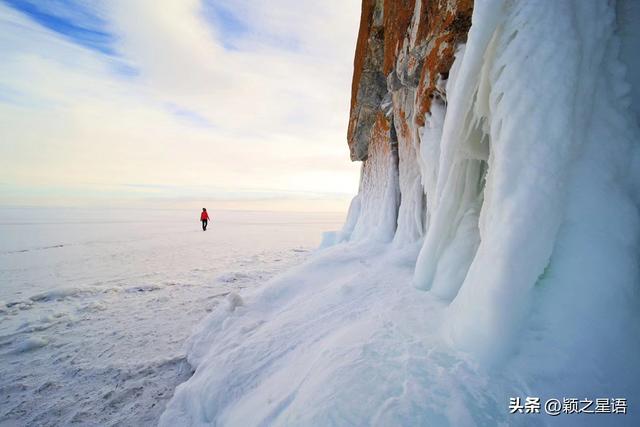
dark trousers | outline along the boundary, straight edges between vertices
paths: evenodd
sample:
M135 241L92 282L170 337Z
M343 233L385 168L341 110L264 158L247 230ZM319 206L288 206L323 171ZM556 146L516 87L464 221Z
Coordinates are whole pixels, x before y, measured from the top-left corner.
M206 220L202 220L202 227L203 231L206 231L208 221Z

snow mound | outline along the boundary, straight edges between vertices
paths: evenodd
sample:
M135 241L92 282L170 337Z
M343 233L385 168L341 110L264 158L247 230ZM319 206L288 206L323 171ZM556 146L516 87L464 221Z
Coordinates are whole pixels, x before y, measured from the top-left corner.
M216 279L217 282L222 283L233 283L245 281L249 280L252 278L249 274L241 272L228 272L218 276Z
M236 293L231 293L227 296L226 300L227 304L227 309L229 312L233 312L236 308L244 305L243 299Z
M490 379L462 356L451 349L438 333L443 319L445 304L431 295L397 283L409 284L417 250L392 251L386 246L341 245L321 252L307 263L273 280L256 293L245 295L244 310L231 311L219 306L199 326L187 345L189 363L196 369L193 377L178 387L161 420L160 425L386 425L402 420L404 425L421 425L434 420L447 420L462 425L475 417L474 410L483 407L480 419L490 424L500 412L502 401L493 393L484 392Z
M39 348L44 347L49 343L48 339L41 337L34 336L30 336L18 344L15 351L17 353L22 353L34 350Z
M59 288L36 294L31 296L30 300L34 302L45 302L57 300L89 294L95 294L100 292L104 292L104 289L85 286L78 286L76 287L69 287Z

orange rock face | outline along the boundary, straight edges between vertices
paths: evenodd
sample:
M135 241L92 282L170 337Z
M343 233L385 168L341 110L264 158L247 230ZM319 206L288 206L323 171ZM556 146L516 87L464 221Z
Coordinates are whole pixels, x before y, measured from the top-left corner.
M352 81L351 109L353 109L357 100L357 91L360 84L360 80L364 67L364 62L369 43L369 37L372 25L375 0L363 0L361 13L361 17L357 42L356 47L356 54L354 60L354 71Z
M383 5L381 0L364 0L362 6L362 13L354 63L354 71L352 85L352 96L348 134L350 151L352 160L365 160L368 155L368 145L382 99L386 93L386 81L385 76L382 72L382 66L384 51Z
M430 101L436 89L436 83L440 76L447 77L453 62L455 49L460 44L466 42L467 33L471 25L471 16L473 9L473 0L446 0L432 1L424 0L427 22L422 28L418 27L418 38L424 33L424 40L429 40L426 57L425 57L417 93L418 104L419 108L416 115L417 125L424 126L424 114L430 109Z
M415 0L384 0L384 8L383 17L385 37L384 38L384 53L383 72L387 75L394 68L397 57L397 54L406 35L413 15Z
M456 46L465 42L470 25L473 6L473 0L363 0L360 26L355 57L348 139L352 160L366 160L369 144L378 114L384 110L385 98L393 100L393 115L397 118L400 109L403 121L412 119L413 123L395 123L396 131L402 133L424 124L424 114L429 111L431 99L438 90L437 81L446 78L453 62ZM396 96L398 91L408 92L401 97ZM405 101L401 106L396 102L400 97ZM385 111L387 117L391 116L391 111Z

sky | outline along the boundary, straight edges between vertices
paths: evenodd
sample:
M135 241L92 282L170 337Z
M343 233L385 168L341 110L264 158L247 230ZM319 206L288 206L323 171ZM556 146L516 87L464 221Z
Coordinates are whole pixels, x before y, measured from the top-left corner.
M360 8L359 0L109 0L0 0L0 206L106 206L171 208L208 206L214 209L242 209L343 211L357 190L360 164L350 162L346 139L351 79Z

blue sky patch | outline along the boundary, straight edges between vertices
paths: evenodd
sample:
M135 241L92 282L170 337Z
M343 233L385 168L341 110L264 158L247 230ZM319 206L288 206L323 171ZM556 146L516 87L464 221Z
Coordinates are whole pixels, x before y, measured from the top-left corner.
M116 55L113 46L116 38L106 30L106 22L94 11L81 2L70 0L0 0L11 7L21 12L45 27L62 35L73 42L108 55Z

